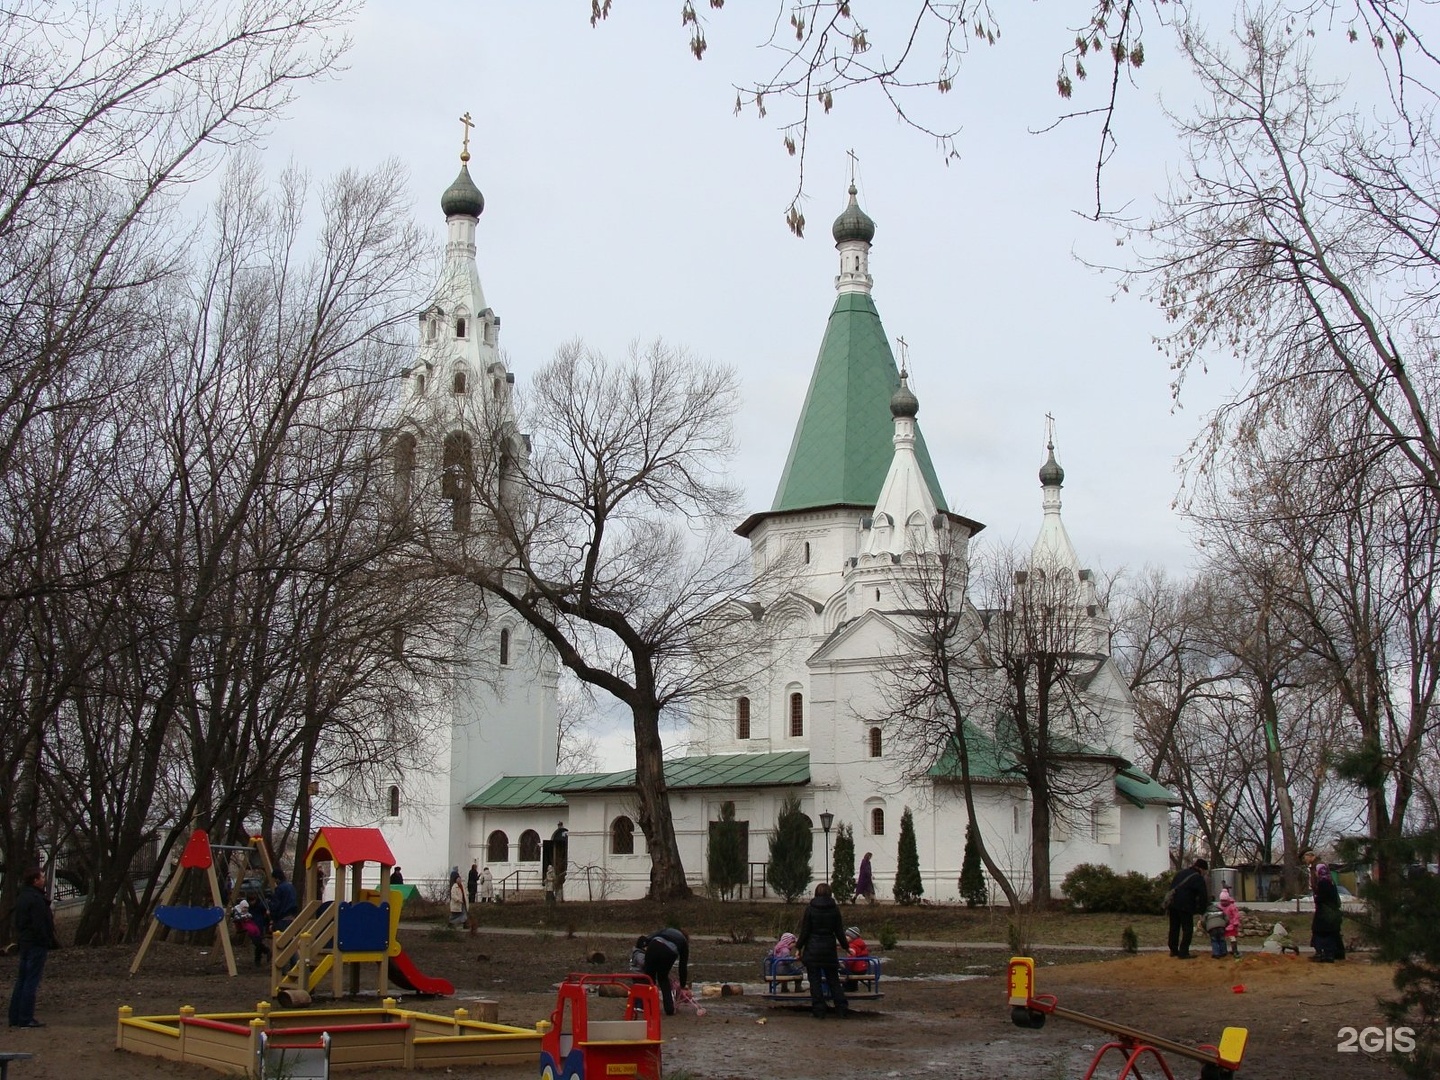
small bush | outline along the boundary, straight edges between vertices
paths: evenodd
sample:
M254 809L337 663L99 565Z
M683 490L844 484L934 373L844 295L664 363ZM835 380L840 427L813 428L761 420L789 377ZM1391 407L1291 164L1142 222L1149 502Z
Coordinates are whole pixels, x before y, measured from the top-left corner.
M1062 884L1062 890L1073 908L1089 912L1107 912L1137 914L1161 914L1161 903L1168 884L1164 876L1153 880L1133 871L1120 876L1108 867L1092 864L1083 864L1068 872Z
M1007 939L1011 955L1018 956L1026 956L1030 954L1031 949L1029 920L1028 916L1018 916L1008 921L1007 932Z
M1137 954L1139 945L1138 940L1138 936L1132 926L1127 925L1122 932L1121 939L1121 950L1128 954Z
M899 939L897 931L893 924L886 922L880 928L878 932L878 941L882 948L887 950L891 950L897 947Z

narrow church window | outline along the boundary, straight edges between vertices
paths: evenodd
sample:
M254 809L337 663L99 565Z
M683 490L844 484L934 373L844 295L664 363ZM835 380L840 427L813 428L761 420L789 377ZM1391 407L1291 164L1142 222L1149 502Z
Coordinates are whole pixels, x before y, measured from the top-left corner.
M467 331L466 319L462 317L455 320L455 331L456 337L462 339L466 337L466 329Z
M507 834L501 830L494 830L487 839L487 850L486 861L494 863L504 863L509 861L509 843Z
M1012 807L1013 821L1013 832L1018 835L1021 831L1021 815L1020 806L1017 804Z
M466 391L466 373L462 370L458 370L454 373L453 380L453 393L457 395L463 395Z
M610 830L610 853L616 855L634 855L634 823L629 817L622 815L613 820Z
M881 598L881 590L877 587L875 594L875 600L878 602Z
M882 736L881 729L877 727L872 727L869 731L869 753L871 758L878 758L882 756Z
M1156 845L1157 847L1162 845L1161 832L1161 824L1158 820L1155 825L1156 839Z
M502 382L498 378L492 381L492 397L497 401L501 398Z
M750 720L750 701L748 697L742 696L737 701L736 734L737 739L746 740L750 738L751 725Z
M472 445L469 436L462 432L451 432L445 436L443 443L441 493L444 498L452 500L452 527L458 531L466 530L469 526L471 459Z
M411 497L413 477L416 460L417 439L411 432L403 432L396 438L394 452L394 493L396 501L403 506L409 503Z
M400 812L400 788L396 785L391 785L388 790L387 795L387 813L390 818L398 817Z
M508 666L510 661L510 633L509 629L501 629L499 637L499 664L502 666Z
M406 637L405 631L403 627L397 627L392 630L391 637L391 651L393 659L402 659L404 655L404 649Z
M804 563L809 564L811 560L811 546L809 542L804 542Z
M424 396L426 384L425 376L417 373L415 377L416 396Z
M876 807L871 809L871 834L877 836L881 836L885 834L885 813L883 807Z
M789 699L790 711L790 737L802 737L804 733L804 706L802 693L796 692L791 694Z
M541 840L539 834L534 830L525 830L519 838L519 862L539 862L541 858Z

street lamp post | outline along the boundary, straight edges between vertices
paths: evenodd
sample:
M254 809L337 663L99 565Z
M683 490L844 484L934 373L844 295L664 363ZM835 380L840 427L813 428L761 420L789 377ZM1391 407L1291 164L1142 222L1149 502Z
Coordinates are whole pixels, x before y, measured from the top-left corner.
M824 836L824 844L825 854L824 858L825 868L824 880L828 883L830 879L830 857L828 836L834 820L834 815L828 811L820 813L820 820Z

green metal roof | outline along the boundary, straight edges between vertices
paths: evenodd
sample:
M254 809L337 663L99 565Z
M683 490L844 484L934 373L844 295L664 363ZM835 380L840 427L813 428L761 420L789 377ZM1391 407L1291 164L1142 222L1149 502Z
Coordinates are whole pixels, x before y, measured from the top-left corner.
M1001 747L997 741L977 728L970 721L965 721L963 729L971 779L984 782L1023 782L1023 776L1010 753ZM946 749L928 771L930 777L958 780L962 779L958 742L952 737Z
M875 506L893 456L894 423L890 410L891 396L899 385L899 372L873 300L867 293L851 292L837 295L771 511L778 512L838 505ZM948 509L918 424L915 450L921 469L940 510Z
M791 751L773 753L731 754L685 757L668 760L663 764L667 786L671 789L694 788L721 788L735 786L779 786L809 783L809 751ZM634 769L604 774L584 774L550 777L549 791L562 793L636 788Z
M1117 792L1123 797L1137 806L1160 803L1167 805L1180 805L1183 800L1138 768L1131 767L1117 772L1116 781Z
M536 776L504 776L467 800L464 807L471 809L512 809L551 806L565 806L565 799L546 790L557 778L553 775Z

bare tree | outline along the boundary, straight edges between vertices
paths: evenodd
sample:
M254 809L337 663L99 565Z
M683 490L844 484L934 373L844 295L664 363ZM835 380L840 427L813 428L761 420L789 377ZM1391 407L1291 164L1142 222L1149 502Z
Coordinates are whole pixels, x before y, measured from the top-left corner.
M780 123L783 149L796 160L797 187L786 210L786 222L796 235L803 235L806 153L811 121L830 112L847 96L868 92L881 95L902 123L933 141L947 161L959 156L959 129L946 122L946 106L933 104L952 91L964 94L963 63L973 46L995 46L1002 40L1003 6L988 0L918 1L865 4L860 0L799 0L760 20L760 54L771 61L762 77L743 76L736 83L735 113L748 109L764 120L772 109L785 108ZM1063 103L1054 123L1087 122L1096 128L1093 217L1105 217L1102 175L1118 144L1121 96L1132 89L1156 35L1146 21L1163 30L1183 22L1193 6L1181 0L1077 0L1051 26L1057 65L1054 88ZM1333 30L1374 51L1400 113L1408 119L1424 111L1408 102L1417 89L1425 101L1434 93L1435 58L1425 46L1425 26L1404 0L1283 0L1274 6L1299 32ZM698 61L708 53L707 21L724 6L724 0L678 0L689 49ZM1087 82L1093 66L1100 84L1093 104L1071 104L1078 85ZM608 18L614 0L592 0L591 26ZM1196 4L1195 15L1212 9ZM924 92L938 94L927 103Z
M573 685L562 684L557 707L558 730L556 772L569 774L601 771L600 746L591 726L594 701L590 685L575 680Z
M656 342L617 364L575 342L565 346L539 374L521 422L530 425L534 451L526 467L514 422L499 410L483 408L467 422L479 442L464 464L469 479L449 488L452 504L464 500L468 512L450 517L459 530L436 535L433 548L440 564L469 579L526 620L579 679L613 696L632 712L637 777L637 816L651 855L650 895L659 900L690 896L670 814L660 733L662 711L726 685L747 644L746 627L723 601L749 588L748 562L725 528L738 494L722 471L734 445L730 421L737 403L734 374Z

